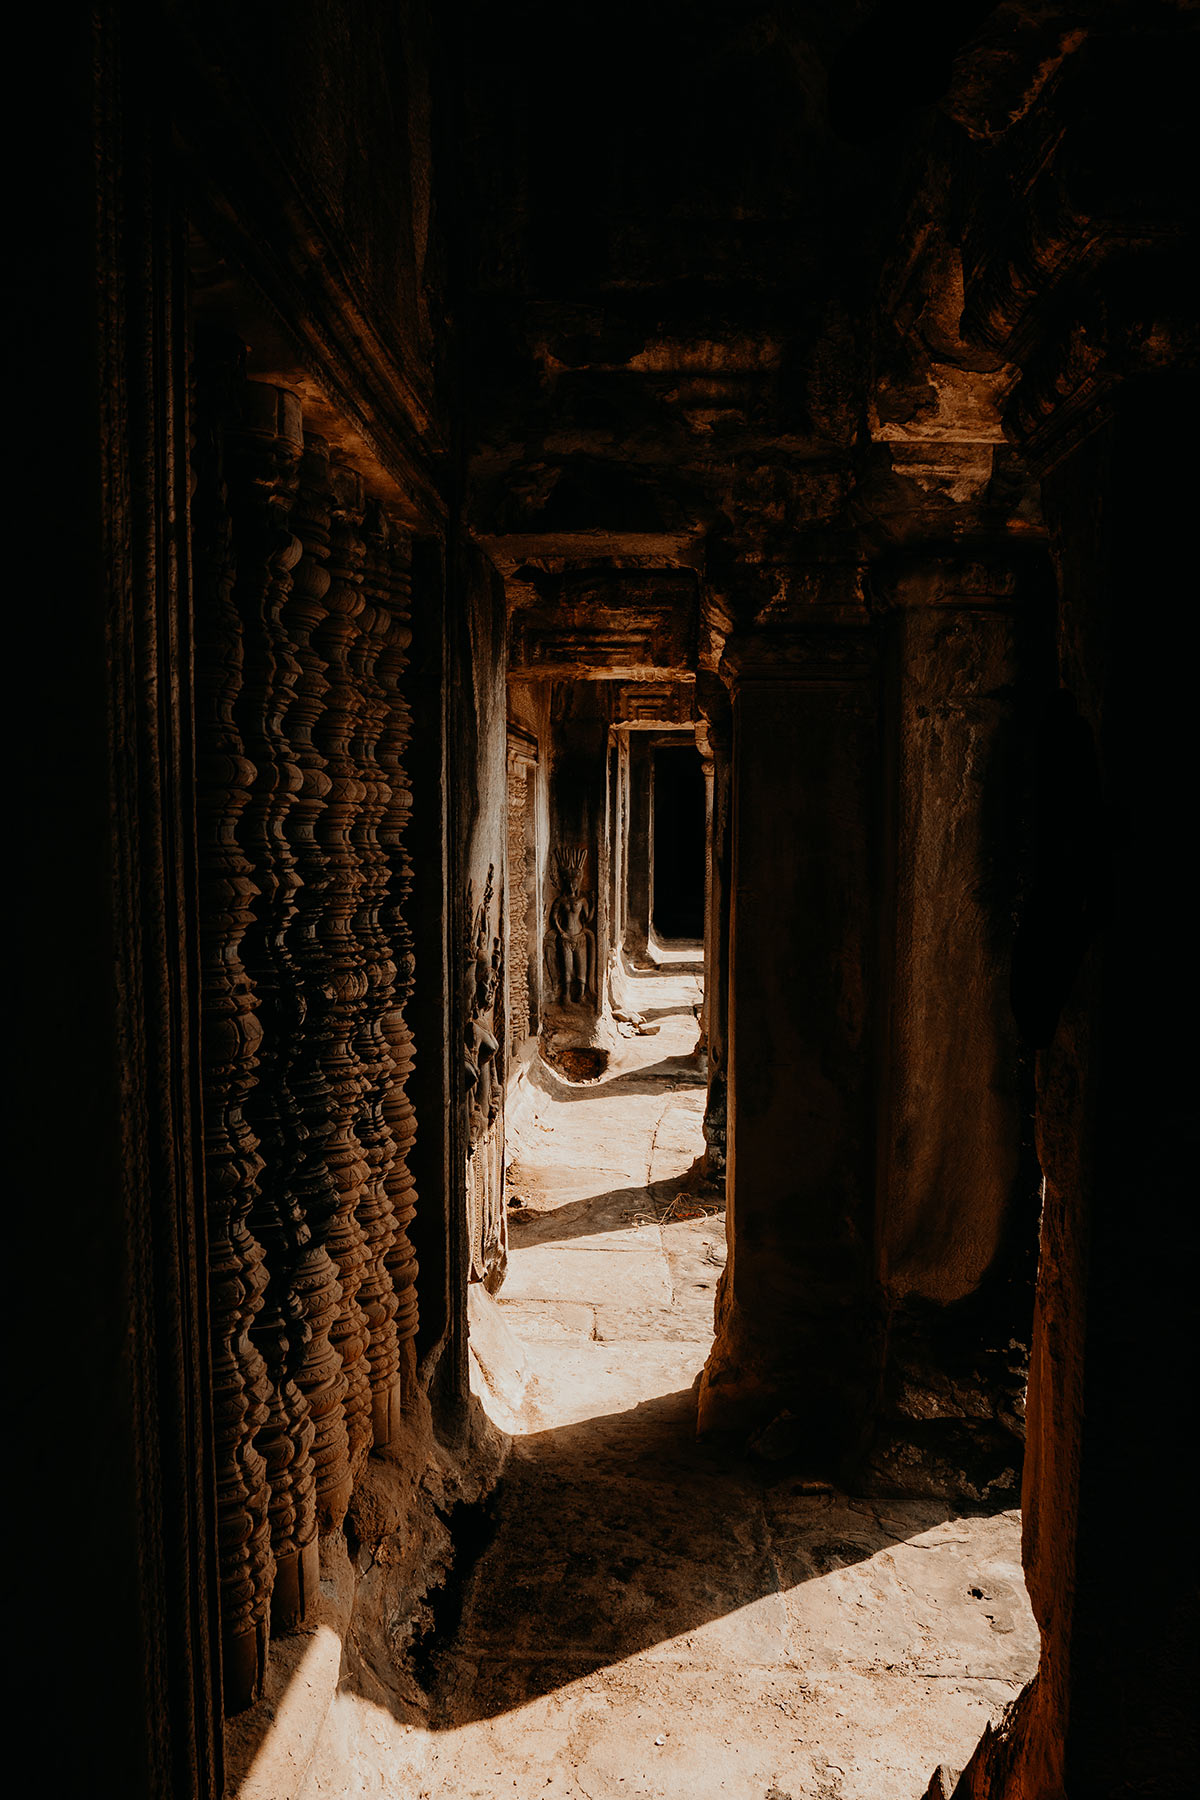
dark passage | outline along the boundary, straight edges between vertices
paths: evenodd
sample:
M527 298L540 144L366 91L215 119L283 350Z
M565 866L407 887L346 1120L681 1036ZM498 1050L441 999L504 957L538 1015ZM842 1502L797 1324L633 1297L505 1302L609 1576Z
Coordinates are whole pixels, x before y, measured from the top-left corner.
M704 859L705 796L701 762L693 743L656 749L654 767L653 923L659 938L700 940L703 936L705 876Z

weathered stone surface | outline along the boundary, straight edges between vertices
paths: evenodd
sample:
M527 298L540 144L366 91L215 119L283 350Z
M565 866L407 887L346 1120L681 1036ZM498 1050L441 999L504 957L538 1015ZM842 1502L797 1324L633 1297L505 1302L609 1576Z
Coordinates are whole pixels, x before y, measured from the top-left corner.
M719 1290L717 1336L701 1393L701 1429L744 1437L785 1407L803 1419L812 1473L830 1475L860 1444L874 1379L873 1306L867 1250L873 1201L867 1125L873 1100L868 1057L875 1007L869 879L871 828L877 793L876 665L869 634L832 629L793 643L790 668L757 639L738 668L733 703L733 843L730 914L728 1149L729 1259ZM785 786L764 781L764 771L808 767L809 779Z
M753 0L572 14L553 6L312 1L282 17L213 0L30 17L43 37L23 66L47 123L16 197L36 196L21 235L26 359L44 381L23 421L18 537L72 599L70 629L39 604L16 608L18 687L35 705L13 841L34 847L14 974L23 991L15 1104L36 1196L54 1243L51 1330L35 1283L19 1342L39 1346L39 1380L19 1382L13 1442L34 1446L36 1502L18 1560L33 1576L18 1613L28 1667L54 1668L79 1571L105 1570L105 1655L50 1737L47 1790L209 1796L221 1785L220 1590L228 1712L262 1680L270 1569L272 1630L307 1601L310 1475L357 1548L345 1687L309 1788L494 1789L497 1759L519 1784L696 1791L1184 1792L1196 1761L1190 1620L1179 1590L1184 1484L1163 1457L1187 1386L1192 1158L1186 1061L1191 663L1173 619L1193 583L1194 10L1184 1L909 8ZM539 1322L545 1401L537 1435L596 1425L596 1468L654 1461L704 1501L697 1535L730 1599L715 1498L750 1492L707 1452L683 1448L692 1301L708 1306L708 1226L665 1210L701 1087L662 1046L674 1030L623 969L620 732L705 722L720 731L719 674L754 639L760 677L786 693L714 764L706 1033L709 1173L729 1165L732 1252L706 1401L724 1379L758 1493L779 1490L822 1432L855 1456L880 1530L887 1489L1008 1509L1015 1494L1027 1345L1026 1556L1045 1652L1036 1684L969 1760L963 1732L991 1678L922 1674L920 1647L954 1582L920 1593L900 1541L788 1588L830 1661L898 1658L917 1673L837 1668L785 1744L792 1668L756 1662L789 1612L766 1593L679 1632L752 1652L746 1669L722 1671L643 1645L615 1667L586 1664L657 1588L648 1513L637 1566L607 1588L601 1563L567 1584L580 1611L578 1643L556 1618L553 1655L464 1667L460 1691L495 1708L432 1746L406 1729L447 1616L424 1597L461 1548L496 1459L473 1437L465 1272L503 1276L503 1110L530 1098L530 1043L520 1057L505 1002L541 1027L546 938L593 958L592 993L559 1001L562 1048L597 1082L561 1080L551 1107L598 1107L580 1162L613 1186L561 1188L552 1207L584 1300L554 1299L547 1220L528 1231L531 1282L512 1315ZM537 748L523 917L511 909L518 834L506 814L505 711ZM413 532L411 646L381 628L380 518ZM245 365L239 448L225 467L214 437L209 350L223 335L226 374ZM629 1764L638 1723L683 1692L704 1715L687 1743L666 1718L648 1768ZM1115 1557L1133 1473L1155 1483L1155 1533L1136 1555ZM1031 606L1022 584L986 586L1050 547L1055 580ZM1035 1153L1045 1181L1038 1310L1028 1329ZM620 1095L613 1057L657 1040L662 1068ZM558 905L556 852L581 852L589 902ZM879 640L879 681L850 672L839 637ZM477 1469L456 1483L433 1450L432 1421ZM815 1517L784 1522L798 1558L820 1561ZM736 1513L760 1571L766 1506ZM86 1077L64 1113L63 1030ZM1032 762L1034 831L1007 815ZM70 1429L47 1429L46 1393L72 1395ZM388 740L382 692L412 651ZM641 1270L620 1304L596 1273ZM258 1708L229 1732L252 1755Z
M433 1797L491 1796L500 1784L577 1799L627 1790L666 1800L720 1792L748 1799L811 1792L873 1800L882 1792L917 1792L937 1758L965 1755L983 1722L997 1718L1036 1657L1036 1633L1021 1583L1016 1515L962 1517L938 1502L870 1502L763 1475L695 1441L695 1379L710 1333L710 1293L691 1280L722 1241L722 1219L679 1185L699 1146L703 1088L683 1074L666 1081L650 1060L660 1047L678 1053L695 1033L687 977L643 976L645 1003L677 991L658 1045L630 1043L627 1069L587 1092L545 1093L522 1121L519 1178L528 1225L514 1230L510 1276L495 1310L526 1339L530 1383L491 1521L491 1533L470 1575L456 1632L441 1642L427 1719L361 1675L347 1685L312 1794L349 1792L374 1759ZM630 1325L618 1276L591 1307L550 1296L571 1283L574 1264L590 1264L598 1237L627 1232L630 1207L645 1216L638 1233L672 1277L655 1338ZM631 1185L623 1196L607 1190L618 1171L583 1164L600 1143L619 1144ZM546 1298L511 1299L530 1261ZM407 1695L403 1670L389 1684Z

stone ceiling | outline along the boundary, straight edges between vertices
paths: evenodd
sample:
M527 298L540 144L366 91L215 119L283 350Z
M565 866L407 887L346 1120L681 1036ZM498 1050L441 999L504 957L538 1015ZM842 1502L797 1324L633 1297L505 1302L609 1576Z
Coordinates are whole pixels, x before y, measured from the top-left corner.
M688 666L715 668L728 630L784 620L815 606L862 607L871 559L899 545L1041 532L1030 481L1002 434L999 412L1013 375L1000 356L964 342L960 217L980 145L1018 113L1080 39L1079 8L974 4L906 9L870 4L685 4L608 8L573 22L561 7L536 0L498 15L481 5L471 25L462 167L468 388L473 404L467 510L474 530L503 573L519 616L514 657L588 667L589 603L596 636L594 668L654 675L667 648ZM650 586L686 570L697 609L691 629L608 647L632 592Z

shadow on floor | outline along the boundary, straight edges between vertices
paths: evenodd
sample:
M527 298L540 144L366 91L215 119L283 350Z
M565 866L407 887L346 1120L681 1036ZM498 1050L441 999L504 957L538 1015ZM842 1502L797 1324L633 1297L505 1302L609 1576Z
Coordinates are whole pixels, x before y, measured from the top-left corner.
M477 1542L474 1568L457 1567L456 1619L441 1609L437 1642L426 1646L424 1669L434 1730L495 1717L609 1666L663 1645L663 1657L690 1666L779 1672L794 1679L825 1673L961 1675L965 1666L978 1676L1005 1679L1025 1601L1005 1572L1015 1550L1015 1527L981 1516L967 1532L960 1511L942 1500L859 1501L809 1488L695 1442L693 1386L622 1410L517 1439L496 1497L490 1537ZM789 1620L802 1614L800 1658L793 1651ZM936 1544L911 1542L955 1519ZM374 1677L386 1685L386 1667L375 1660ZM808 1583L834 1577L806 1599ZM870 1571L852 1572L874 1557Z
M677 1083L682 1087L701 1087L706 1085L706 1076L700 1072L692 1053L688 1052L609 1076L602 1076L594 1081L581 1084L566 1082L553 1064L542 1061L538 1071L539 1083L555 1100L573 1104L592 1100L598 1097L612 1098L644 1090L646 1085L666 1081Z
M633 980L661 979L677 975L703 978L704 966L702 954L681 952L678 956L670 956L661 961L647 964L625 964L625 975Z
M707 1079L698 1067L691 1052L665 1057L659 1061L616 1076L608 1083L597 1084L609 1095L635 1091L645 1082L670 1081L685 1087L704 1087Z
M621 1187L552 1207L534 1206L510 1209L508 1217L511 1251L615 1231L629 1231L638 1222L658 1217L681 1192L684 1177L676 1176L652 1184ZM715 1229L724 1233L723 1202L719 1214L713 1213ZM710 1208L718 1206L716 1196L701 1196ZM519 1193L521 1184L518 1178L513 1184Z
M699 1002L682 1006L676 1004L658 1007L650 1006L638 1007L638 1013L644 1020L659 1020L670 1017L690 1017L695 1018Z

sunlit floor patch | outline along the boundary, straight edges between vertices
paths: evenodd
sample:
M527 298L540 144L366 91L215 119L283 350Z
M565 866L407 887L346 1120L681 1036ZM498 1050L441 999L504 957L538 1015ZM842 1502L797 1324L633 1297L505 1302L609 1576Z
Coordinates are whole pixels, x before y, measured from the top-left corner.
M639 977L647 1006L662 1019L658 1036L629 1041L621 1062L587 1098L547 1095L521 1125L512 1182L524 1203L513 1220L510 1273L491 1314L520 1342L525 1380L508 1463L494 1506L494 1534L467 1581L455 1637L436 1654L429 1730L400 1726L379 1707L344 1694L338 1701L341 1775L326 1771L303 1798L369 1793L429 1800L919 1800L938 1764L958 1766L1034 1670L1038 1641L1021 1578L1018 1514L957 1518L941 1501L868 1501L809 1487L721 1455L694 1439L695 1381L710 1345L713 1298L724 1255L724 1218L710 1195L688 1205L684 1180L700 1151L704 1088L694 1059L696 980L678 974Z

